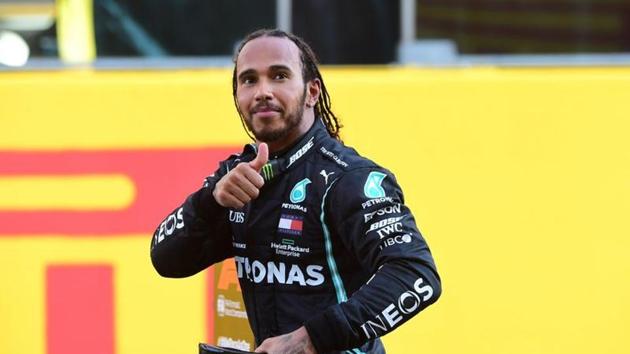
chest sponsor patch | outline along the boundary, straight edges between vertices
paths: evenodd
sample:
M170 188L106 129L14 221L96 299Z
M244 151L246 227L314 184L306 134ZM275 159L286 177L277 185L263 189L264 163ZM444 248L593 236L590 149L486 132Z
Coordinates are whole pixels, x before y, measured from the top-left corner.
M278 228L278 232L282 233L299 236L302 232L303 226L303 218L302 216L287 214L282 214L279 221Z
M298 210L302 212L305 213L307 212L307 208L304 206L297 204L283 203L281 207L285 209Z
M314 138L313 136L308 142L297 151L289 158L289 162L287 166L287 168L297 161L299 159L315 144L313 142Z
M307 188L306 190L307 185L311 183L311 179L306 178L295 184L295 185L291 191L290 194L290 201L295 204L303 202L306 198Z
M273 242L271 242L270 247L275 250L275 254L279 255L291 257L300 257L303 253L307 254L310 253L310 248L306 247L295 246L294 244L288 244L284 242L280 244Z
M238 212L233 210L229 210L229 221L233 223L241 224L244 223L245 215L245 213L243 212Z

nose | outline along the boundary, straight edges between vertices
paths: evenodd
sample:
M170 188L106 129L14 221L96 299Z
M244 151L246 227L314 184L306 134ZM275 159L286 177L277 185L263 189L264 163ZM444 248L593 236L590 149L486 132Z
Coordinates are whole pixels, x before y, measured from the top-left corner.
M258 83L256 92L255 96L255 100L258 102L271 100L273 96L271 89L271 87L267 81L268 80L261 79Z

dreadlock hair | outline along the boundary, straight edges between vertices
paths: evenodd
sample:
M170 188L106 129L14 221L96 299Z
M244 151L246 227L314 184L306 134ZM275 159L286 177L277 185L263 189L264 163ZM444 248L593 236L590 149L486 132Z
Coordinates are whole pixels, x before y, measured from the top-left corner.
M326 88L321 74L318 68L318 63L316 55L307 43L301 38L291 33L277 29L262 29L251 33L245 37L238 47L233 58L234 66L232 79L234 104L237 108L243 126L249 137L255 140L245 125L244 118L239 109L236 95L237 89L237 69L236 64L238 56L245 45L251 40L262 37L271 37L288 38L299 48L304 84L314 79L319 79L321 86L321 91L317 102L314 108L315 112L315 116L320 118L324 124L330 136L340 141L339 131L342 126L331 109L330 97Z

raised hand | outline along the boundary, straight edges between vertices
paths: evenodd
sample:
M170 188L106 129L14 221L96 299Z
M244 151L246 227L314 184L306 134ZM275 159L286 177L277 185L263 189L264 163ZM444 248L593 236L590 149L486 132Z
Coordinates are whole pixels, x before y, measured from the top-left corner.
M259 174L263 166L268 162L269 152L268 147L266 143L260 143L258 149L258 153L255 159L249 162L244 162L239 164L232 170L220 179L217 183L213 191L213 195L218 204L224 207L239 209L252 200L258 197L259 191L264 186L264 178Z

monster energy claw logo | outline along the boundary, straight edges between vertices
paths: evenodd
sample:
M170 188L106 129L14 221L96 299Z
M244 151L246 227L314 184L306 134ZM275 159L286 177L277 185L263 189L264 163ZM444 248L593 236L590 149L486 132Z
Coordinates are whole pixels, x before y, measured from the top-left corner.
M295 184L295 185L291 191L290 195L290 199L292 203L299 203L305 200L306 196L306 186L311 183L310 179L306 178L299 182Z
M382 182L386 176L384 173L372 171L368 176L364 186L364 193L366 197L371 198L381 198L386 196L385 192L381 185Z
M264 164L261 170L262 175L265 181L268 181L272 179L274 175L273 170L271 163Z

